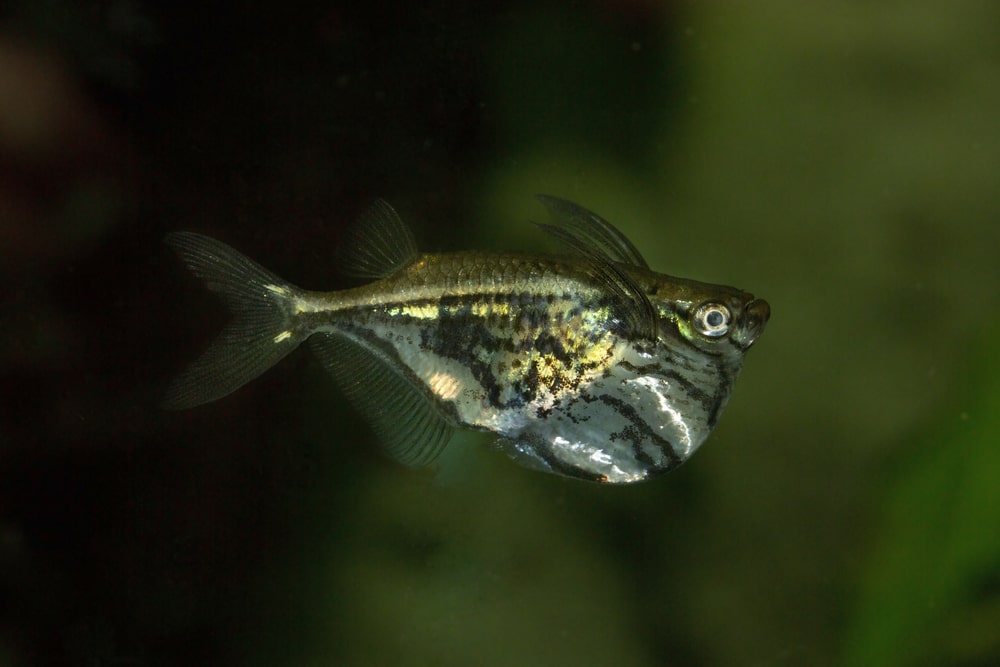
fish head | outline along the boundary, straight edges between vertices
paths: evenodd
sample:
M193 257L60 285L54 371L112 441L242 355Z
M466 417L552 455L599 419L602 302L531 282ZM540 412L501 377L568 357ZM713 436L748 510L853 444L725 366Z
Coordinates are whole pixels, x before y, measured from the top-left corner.
M647 293L658 315L658 335L663 342L683 341L704 353L715 356L739 358L755 343L763 332L770 315L770 306L766 301L736 288L662 276L658 276Z

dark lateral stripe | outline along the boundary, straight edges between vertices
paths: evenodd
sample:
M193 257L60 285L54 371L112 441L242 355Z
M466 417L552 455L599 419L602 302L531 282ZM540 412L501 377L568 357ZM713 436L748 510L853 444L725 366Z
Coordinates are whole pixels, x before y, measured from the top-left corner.
M533 307L548 306L557 302L571 302L587 305L583 300L569 293L553 294L535 293L527 291L512 292L508 291L499 291L493 292L485 290L466 294L453 294L443 293L437 296L433 296L416 299L380 302L377 307L384 309L427 306L443 308L451 308L467 306L477 303L486 302L490 304L511 304L522 307ZM368 310L371 306L356 306L357 309Z

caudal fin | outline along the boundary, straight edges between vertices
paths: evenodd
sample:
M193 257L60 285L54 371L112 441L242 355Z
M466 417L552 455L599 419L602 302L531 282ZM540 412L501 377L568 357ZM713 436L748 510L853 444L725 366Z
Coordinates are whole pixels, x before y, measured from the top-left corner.
M186 266L223 300L230 312L231 320L202 356L177 377L167 391L162 406L167 409L184 409L210 402L227 395L257 377L298 346L304 338L304 334L296 329L294 320L295 302L302 292L227 245L205 236L190 232L176 232L168 235L165 240L177 253Z

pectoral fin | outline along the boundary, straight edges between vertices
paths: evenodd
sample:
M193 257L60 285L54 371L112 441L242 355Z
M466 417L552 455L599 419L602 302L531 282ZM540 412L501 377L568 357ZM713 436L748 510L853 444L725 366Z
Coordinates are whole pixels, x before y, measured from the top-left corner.
M557 238L588 260L593 280L608 296L614 314L627 338L634 340L655 341L657 336L657 313L648 298L636 282L599 247L580 237L567 228L539 223L534 224Z
M553 223L557 226L564 227L590 246L598 248L613 261L629 264L643 268L650 268L637 249L626 236L609 222L597 214L570 201L547 195L540 195L535 196L549 211Z

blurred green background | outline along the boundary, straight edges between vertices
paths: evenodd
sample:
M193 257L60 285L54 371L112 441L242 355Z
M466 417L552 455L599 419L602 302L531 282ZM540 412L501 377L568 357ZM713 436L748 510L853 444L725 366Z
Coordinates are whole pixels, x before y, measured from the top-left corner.
M38 0L5 5L0 29L0 665L994 665L1000 663L1000 6L994 2L653 2L649 0L275 3ZM659 271L745 288L769 300L774 314L713 437L691 462L669 475L635 487L606 488L520 469L475 433L457 436L436 472L403 471L378 455L368 432L304 349L234 396L186 413L163 413L155 406L166 381L203 348L225 320L222 308L169 257L160 240L170 229L194 229L226 240L293 282L318 290L343 287L332 258L342 229L377 196L391 200L428 250L542 248L547 241L525 221L542 218L537 191L577 200L620 226Z

